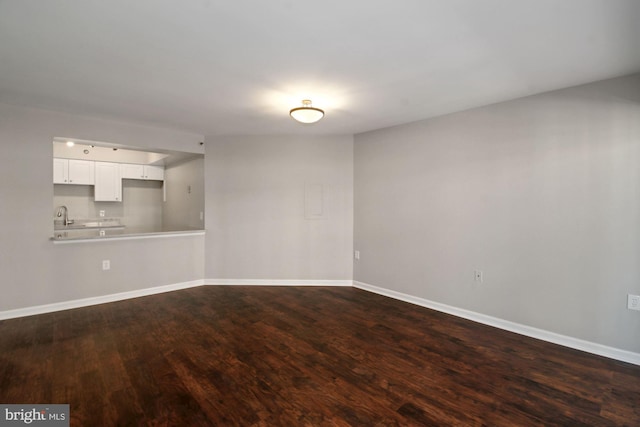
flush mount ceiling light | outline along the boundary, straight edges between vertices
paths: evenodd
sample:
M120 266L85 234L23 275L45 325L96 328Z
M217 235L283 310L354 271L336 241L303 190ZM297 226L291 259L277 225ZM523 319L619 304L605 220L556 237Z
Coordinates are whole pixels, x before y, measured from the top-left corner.
M320 120L324 115L324 110L317 108L311 106L311 100L302 100L302 106L290 110L290 116L297 121L303 123L314 123Z

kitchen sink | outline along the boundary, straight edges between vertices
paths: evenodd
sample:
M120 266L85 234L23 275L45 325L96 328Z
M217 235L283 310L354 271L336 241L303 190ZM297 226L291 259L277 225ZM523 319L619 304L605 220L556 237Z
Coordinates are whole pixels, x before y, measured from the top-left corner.
M65 230L76 230L97 229L124 228L124 225L120 223L120 219L108 219L100 221L88 220L76 220L72 223L67 225L66 226L57 222L58 221L54 222L54 230L58 231Z

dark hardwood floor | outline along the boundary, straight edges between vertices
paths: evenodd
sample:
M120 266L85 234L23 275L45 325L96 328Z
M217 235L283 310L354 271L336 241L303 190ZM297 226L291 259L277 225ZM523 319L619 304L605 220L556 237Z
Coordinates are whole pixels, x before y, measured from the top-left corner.
M617 425L640 426L640 366L622 363L521 336L351 288L238 287L207 286L103 305L0 322L0 403L70 403L71 425L272 426L436 426L453 425L526 426L530 425L597 426Z

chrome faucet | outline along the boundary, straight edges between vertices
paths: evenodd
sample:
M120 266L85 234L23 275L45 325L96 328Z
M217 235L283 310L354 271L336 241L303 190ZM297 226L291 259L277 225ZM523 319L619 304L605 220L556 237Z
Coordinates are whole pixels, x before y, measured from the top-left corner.
M63 218L63 222L64 226L67 226L74 223L74 220L69 220L68 215L68 209L66 206L62 205L57 208L57 211L56 216L60 218L60 217L64 217ZM63 212L64 212L64 216L63 216Z

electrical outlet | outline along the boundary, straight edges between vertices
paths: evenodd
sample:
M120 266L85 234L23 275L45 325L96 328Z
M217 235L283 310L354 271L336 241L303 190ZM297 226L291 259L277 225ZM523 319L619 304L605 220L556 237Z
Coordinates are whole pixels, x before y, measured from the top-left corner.
M627 308L631 310L635 310L640 311L640 295L636 295L628 294L628 304Z
M99 216L101 217L105 217L105 210L100 210L99 212Z
M355 250L354 252L354 256L355 260L359 260L360 258L360 252L359 250Z
M474 280L479 283L482 283L483 281L483 271L479 270L474 270Z
M102 269L105 270L110 270L110 260L103 260L102 263Z

